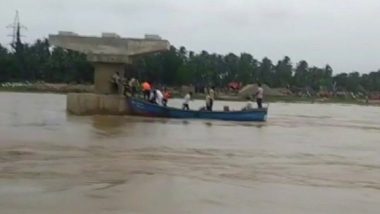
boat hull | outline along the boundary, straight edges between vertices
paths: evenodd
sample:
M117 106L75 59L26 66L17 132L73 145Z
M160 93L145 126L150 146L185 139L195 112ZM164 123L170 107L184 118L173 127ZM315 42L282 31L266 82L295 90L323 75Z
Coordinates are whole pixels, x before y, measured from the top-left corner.
M165 107L154 104L149 103L143 100L132 98L128 99L130 109L132 113L136 115L152 117L177 118L188 119L209 119L216 120L239 121L266 121L267 117L267 108L258 109L254 109L249 111L211 111L203 111L183 110L175 108L169 107Z

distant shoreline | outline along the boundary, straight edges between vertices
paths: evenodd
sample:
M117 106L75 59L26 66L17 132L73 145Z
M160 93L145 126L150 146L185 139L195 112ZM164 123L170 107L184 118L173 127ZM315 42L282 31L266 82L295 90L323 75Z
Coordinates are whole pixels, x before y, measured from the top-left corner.
M58 94L77 93L89 93L93 92L93 85L87 85L55 84L34 84L28 86L0 87L0 92L14 92L43 93L54 93ZM265 102L274 102L297 103L334 103L347 104L368 105L380 105L380 100L369 100L368 104L367 104L365 100L359 100L351 98L334 97L332 98L308 97L288 96L265 96ZM236 95L231 95L223 94L217 97L218 100L229 101L246 101L248 100ZM182 98L183 95L178 91L173 91L173 98ZM204 94L194 94L192 98L199 99L204 99Z
M14 85L6 86L1 85L0 88L0 92L23 92L42 93L55 93L59 94L76 93L90 93L94 91L93 86L94 85L84 84L62 84L42 83L35 83L31 84L21 85L12 86Z

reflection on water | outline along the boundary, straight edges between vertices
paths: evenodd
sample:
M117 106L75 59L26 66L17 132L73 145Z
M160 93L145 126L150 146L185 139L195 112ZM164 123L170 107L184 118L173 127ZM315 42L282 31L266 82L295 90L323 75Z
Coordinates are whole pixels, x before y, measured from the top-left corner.
M79 117L65 114L65 96L47 94L0 93L0 206L3 213L256 213L378 213L380 197L380 107L328 104L288 104L274 103L270 105L269 116L267 123L226 122L222 121L157 119L126 116L95 116ZM218 108L228 104L232 110L240 108L245 103L227 102L216 102ZM203 101L191 103L191 107L195 109L202 105ZM171 105L180 107L181 100L172 100Z

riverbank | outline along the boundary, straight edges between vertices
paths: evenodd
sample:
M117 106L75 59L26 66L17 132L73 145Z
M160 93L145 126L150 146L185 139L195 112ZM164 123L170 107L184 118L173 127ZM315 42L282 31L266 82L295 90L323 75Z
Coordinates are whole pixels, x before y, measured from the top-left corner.
M3 85L5 84L0 85L0 92L4 91L7 92L22 92L45 93L56 93L60 94L73 93L92 93L94 89L93 85L87 84L65 84L43 83L30 83L22 84L12 83L14 84ZM368 103L363 99L355 99L348 97L333 97L329 98L311 97L302 97L289 95L287 96L266 96L265 99L266 102L275 102L298 103L343 103L347 104L370 105L380 105L380 100L369 100ZM235 94L230 94L219 92L218 93L217 99L227 101L247 101L247 100ZM173 98L182 98L184 95L180 89L174 89L170 89ZM202 94L194 94L193 97L195 99L204 99L206 95Z
M72 93L90 93L94 91L94 86L90 84L75 84L53 83L47 83L39 82L37 83L5 83L0 85L0 91L13 92L31 92L52 93L57 93L61 94Z

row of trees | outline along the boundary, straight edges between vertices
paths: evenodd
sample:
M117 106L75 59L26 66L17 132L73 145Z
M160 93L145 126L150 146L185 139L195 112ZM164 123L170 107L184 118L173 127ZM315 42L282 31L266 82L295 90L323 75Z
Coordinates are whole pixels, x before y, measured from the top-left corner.
M170 85L183 84L201 84L221 86L226 86L229 82L236 81L241 82L245 84L259 81L273 87L309 88L317 91L321 89L334 90L363 91L380 91L380 70L366 74L359 74L358 72L344 73L333 75L333 70L331 66L327 65L323 67L310 66L306 61L302 60L294 65L289 57L287 56L275 63L266 57L259 61L250 54L244 53L237 55L232 53L225 55L215 54L211 54L205 51L197 54L182 47L178 49L172 47L169 52L162 53L148 56L136 60L135 67L135 73L139 78L156 80Z
M170 51L136 58L134 65L128 68L128 74L137 78L168 85L194 84L211 85L222 87L233 81L241 82L245 84L260 81L272 87L284 87L311 88L315 90L322 88L355 91L380 91L380 71L363 74L356 72L333 75L333 69L328 65L321 68L309 65L306 61L300 61L294 65L287 56L275 63L267 58L260 60L255 59L252 55L245 53L238 55L231 53L226 55L212 54L205 51L198 53L188 51L183 47L177 48L171 47ZM13 46L13 52L0 45L0 82L11 81L31 81L89 83L93 81L93 68L84 55L71 51L55 48L51 49L47 40L37 40L34 44L28 45L19 43Z
M76 52L60 49L62 48L55 48L51 49L47 40L38 40L31 45L19 43L13 44L13 50L10 50L0 45L0 82L32 81L42 81L55 83L60 82L74 82L79 83L88 82L92 82L93 76L93 68L84 55Z

